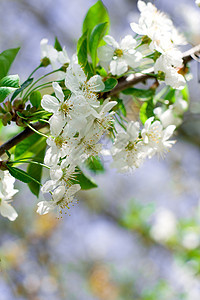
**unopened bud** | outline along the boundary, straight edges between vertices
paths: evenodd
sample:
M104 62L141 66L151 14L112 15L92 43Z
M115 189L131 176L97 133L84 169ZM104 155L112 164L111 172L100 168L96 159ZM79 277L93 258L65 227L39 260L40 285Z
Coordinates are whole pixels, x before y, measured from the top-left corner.
M158 71L157 79L163 81L165 80L165 73L162 71Z
M26 123L25 125L23 118L22 120L19 116L17 116L16 121L16 125L20 126L21 127L26 127Z
M8 112L5 114L4 115L2 118L2 122L4 126L7 126L8 123L9 125L12 119L12 116L10 112Z
M22 111L25 107L25 106L22 99L15 99L13 103L13 107L14 111Z
M7 164L6 166L7 161L0 161L0 170L4 171L7 170L8 170Z
M41 66L43 67L47 67L50 63L50 61L48 57L44 57L41 61Z
M152 40L146 35L144 36L143 36L141 40L143 44L150 44Z

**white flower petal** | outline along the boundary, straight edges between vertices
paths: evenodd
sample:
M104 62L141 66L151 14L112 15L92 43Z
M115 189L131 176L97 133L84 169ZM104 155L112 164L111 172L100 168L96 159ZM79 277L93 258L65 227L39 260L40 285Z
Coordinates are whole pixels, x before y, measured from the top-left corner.
M114 53L114 51L110 46L106 45L104 46L102 46L97 49L97 55L100 60L100 61L109 62L112 60Z
M120 59L116 59L116 60L111 61L110 66L110 70L113 75L117 75L119 76L126 72L128 70L128 66L126 62L124 60Z
M60 106L59 101L54 97L50 95L44 95L41 102L41 105L46 111L54 113L57 112Z
M79 184L75 184L70 187L69 186L69 190L68 188L66 193L68 197L71 197L72 196L81 189L81 186Z
M91 77L87 83L87 84L90 88L91 91L95 92L99 92L105 89L105 86L100 75L96 75L92 77Z
M65 186L61 186L57 187L54 191L52 195L53 199L55 202L59 202L63 197L65 193Z
M42 201L37 204L38 208L37 209L37 213L41 215L44 215L48 213L55 208L55 204L50 201Z
M112 36L108 35L107 34L104 38L104 41L109 45L115 48L119 48L119 45Z
M52 85L56 96L60 101L61 102L65 101L64 100L64 95L62 89L58 83L57 82L53 82Z
M130 35L128 35L124 37L121 41L120 45L120 49L125 50L133 49L135 48L137 43L135 39Z
M8 203L6 202L7 201L1 200L0 207L0 212L3 217L7 217L10 221L14 221L16 219L18 215L14 208Z

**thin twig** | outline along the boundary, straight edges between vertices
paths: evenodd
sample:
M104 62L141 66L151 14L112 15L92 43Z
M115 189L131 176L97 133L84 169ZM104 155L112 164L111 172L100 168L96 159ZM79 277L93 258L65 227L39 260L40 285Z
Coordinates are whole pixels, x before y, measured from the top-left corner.
M34 131L27 127L24 131L21 132L17 135L6 142L2 145L0 147L0 156L4 154L7 149L7 151L22 141L26 138L34 134ZM32 123L32 127L34 127L34 129L38 131L39 130L48 125L45 123L38 122L33 124Z

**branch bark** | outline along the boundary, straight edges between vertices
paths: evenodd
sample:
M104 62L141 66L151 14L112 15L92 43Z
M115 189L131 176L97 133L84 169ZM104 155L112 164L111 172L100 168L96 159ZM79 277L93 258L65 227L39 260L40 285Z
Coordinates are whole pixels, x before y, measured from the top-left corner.
M130 80L129 79L128 77L122 77L116 87L111 91L106 94L106 96L112 96L117 94L121 91L136 84L140 82L143 82L150 78L153 78L153 68L152 68L148 70L148 74L142 74L138 73L134 74ZM13 147L22 141L26 138L30 136L35 132L31 130L31 129L27 127L24 131L20 133L0 146L0 156L2 156L5 152ZM183 61L185 66L187 63L193 59L195 59L195 55L196 55L200 53L200 45L198 45L183 53ZM33 129L39 130L47 125L44 123L37 122L37 123L30 125L35 128Z
M2 145L0 147L0 156L1 156L7 151L22 141L26 138L34 134L34 131L32 130L28 127L27 126L25 130L21 132L17 135L6 142ZM36 123L31 125L34 129L38 131L39 130L43 128L48 124L45 123L38 122Z

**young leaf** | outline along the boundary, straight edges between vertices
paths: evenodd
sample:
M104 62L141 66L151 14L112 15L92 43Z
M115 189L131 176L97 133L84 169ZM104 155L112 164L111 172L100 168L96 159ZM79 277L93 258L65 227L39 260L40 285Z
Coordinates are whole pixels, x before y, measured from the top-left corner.
M32 193L37 197L39 196L40 188L40 184L42 176L42 166L38 164L34 164L30 163L28 166L27 171L28 174L36 180L38 181L32 181L28 183L29 188ZM45 151L46 147L46 143L44 140L43 145L43 149L32 159L36 162L43 163L44 159Z
M105 170L100 158L97 156L93 156L89 158L88 158L85 163L87 168L92 171L92 172L96 174L99 173L103 173Z
M20 86L19 80L19 76L17 75L10 75L3 77L0 81L0 87L8 87L19 88Z
M0 79L6 76L7 75L10 68L20 48L15 48L11 49L8 49L0 53Z
M78 60L79 64L83 67L85 74L87 74L89 79L92 75L93 77L94 72L92 66L88 61L88 39L87 41L88 35L86 31L80 38L78 41L77 46L77 52Z
M102 39L105 34L106 30L108 26L108 23L106 22L104 23L103 23L96 25L92 31L89 41L89 49L91 57L93 64L94 69L97 63L97 49Z
M78 168L76 170L77 172L73 180L71 180L72 182L76 184L80 184L82 190L86 190L94 188L98 187L97 186L97 185L93 180L89 178Z
M184 100L187 102L189 102L189 90L187 85L184 87L185 88L180 91Z
M118 103L118 107L123 115L124 116L126 117L127 114L125 105L124 104L122 99L117 99Z
M147 90L132 88L128 88L121 92L126 95L131 95L137 98L141 101L147 101L151 100L155 93L156 92L152 89Z
M152 99L151 101L150 101L143 103L143 104L140 109L140 119L143 124L145 123L147 119L153 116L154 116L154 111L153 113L154 107Z
M55 37L55 39L54 48L58 51L62 51L62 47L60 43L61 42L59 42L57 37Z
M12 176L21 181L25 183L28 183L33 180L33 181L37 182L38 181L29 175L29 174L22 170L18 168L9 166L10 165L7 165L9 172ZM38 183L39 185L39 182Z
M37 108L41 107L40 106L42 97L40 92L38 91L33 91L30 96L30 100L31 104Z
M172 103L174 103L176 100L175 94L176 90L170 87L169 88L169 89L167 93L165 94L164 99L167 100L168 100Z
M117 79L113 78L109 78L104 82L105 86L105 89L101 92L107 92L111 90L116 86L118 82Z
M15 91L20 87L19 80L19 76L17 75L8 75L10 76L6 76L0 80L0 102L3 102L6 97L11 93L14 91Z
M82 32L84 33L88 30L89 34L89 36L91 32L96 25L107 22L109 25L109 16L107 10L103 4L101 0L98 0L88 11L85 18L83 23Z
M34 133L33 135L27 138L18 144L16 145L15 150L15 160L19 160L17 159L24 157L22 158L29 156L33 154L35 154L42 149L42 140L44 140L44 137L39 136L38 134Z
M80 38L78 41L77 45L77 49L78 63L84 67L87 64L88 60L87 43L87 32L85 32Z
M21 92L28 86L33 82L33 78L31 78L27 79L22 85L21 83L21 87L14 92L11 98L11 101L16 98L17 95Z

